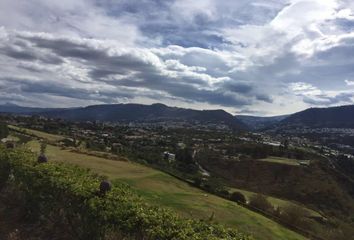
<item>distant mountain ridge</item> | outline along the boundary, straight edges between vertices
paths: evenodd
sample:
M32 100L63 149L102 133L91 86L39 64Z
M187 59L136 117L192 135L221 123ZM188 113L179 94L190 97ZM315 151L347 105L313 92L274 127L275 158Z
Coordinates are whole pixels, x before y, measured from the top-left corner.
M46 108L24 107L12 104L0 105L0 113L8 113L34 115L40 115L53 118L60 118L73 121L105 121L109 122L132 121L150 122L167 121L182 121L193 122L197 121L203 123L224 124L236 129L251 129L258 130L281 127L298 127L339 128L354 128L354 105L324 108L311 108L289 115L285 115L270 117L244 116L240 115L234 116L223 110L197 110L174 107L170 107L163 104L158 103L153 105L133 104L108 104L74 108Z
M19 106L15 104L7 103L3 105L0 105L0 113L17 113L21 114L38 113L48 111L53 111L56 109L52 108L43 108L27 107Z
M263 117L247 115L236 115L235 117L254 130L261 130L265 128L269 127L278 123L288 117L290 115L283 115L268 117Z
M298 126L318 128L354 128L354 105L347 105L345 106L334 107L324 108L310 108L303 111L299 112L293 114L278 123L281 126Z
M241 115L235 117L240 120L254 130L261 130L297 128L307 127L314 128L354 128L354 105L347 105L345 106L332 107L324 108L310 108L293 114L270 117L243 116Z
M54 118L59 118L74 121L102 121L111 122L132 121L145 122L174 121L182 121L193 122L197 121L203 123L220 124L224 124L234 129L247 129L247 126L242 122L223 110L197 110L173 107L170 107L163 104L141 105L143 104L108 104L106 105L95 105L79 108L57 109L49 109L27 108L17 106L13 109L0 106L0 110L8 110L3 112L22 114L39 115Z

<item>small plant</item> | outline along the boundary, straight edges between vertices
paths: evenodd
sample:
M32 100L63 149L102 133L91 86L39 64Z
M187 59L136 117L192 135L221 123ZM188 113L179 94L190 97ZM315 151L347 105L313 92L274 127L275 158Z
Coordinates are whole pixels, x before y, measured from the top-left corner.
M37 161L39 163L44 163L48 162L48 160L46 156L42 154L38 156Z
M44 163L48 162L48 158L45 155L47 145L46 142L42 141L40 147L40 154L37 159L37 162L40 163Z
M99 188L101 196L102 195L103 195L107 193L107 192L111 190L112 186L111 182L107 180L102 180L104 181L101 181Z

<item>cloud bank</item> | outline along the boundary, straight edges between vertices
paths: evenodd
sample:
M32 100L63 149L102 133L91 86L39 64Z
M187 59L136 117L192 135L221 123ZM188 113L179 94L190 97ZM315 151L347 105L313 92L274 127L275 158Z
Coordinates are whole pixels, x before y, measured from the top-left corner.
M270 115L294 112L310 106L330 106L354 103L354 42L354 4L349 1L319 0L259 1L218 1L214 0L192 1L183 0L119 1L104 0L98 1L69 1L21 0L16 2L4 0L0 4L3 13L0 17L0 103L10 102L26 106L66 107L105 103L147 103L162 102L169 105L205 109L222 108L232 113L255 113L261 115Z

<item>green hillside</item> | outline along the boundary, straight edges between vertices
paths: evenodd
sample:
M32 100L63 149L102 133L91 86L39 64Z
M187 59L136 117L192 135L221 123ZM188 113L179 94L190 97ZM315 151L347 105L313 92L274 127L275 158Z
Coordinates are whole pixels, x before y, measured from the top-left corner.
M148 204L127 184L115 182L112 186L109 182L103 180L103 176L73 164L43 161L39 162L36 155L22 147L6 147L0 144L0 216L7 216L0 218L0 239L12 240L17 239L26 239L30 240L41 239L89 240L157 239L196 240L207 239L252 240L252 237L239 231L235 228L226 228L219 224L215 224L209 221L201 221L190 218L182 218L171 210ZM11 229L10 222L17 227ZM60 228L61 232L57 232Z
M241 231L251 234L257 239L264 240L282 239L289 240L305 239L304 237L287 229L271 220L265 217L240 206L235 203L213 195L206 193L162 172L135 163L123 161L115 161L79 153L75 153L68 150L62 150L58 147L49 145L47 148L47 155L51 161L67 162L91 169L95 172L108 176L111 180L122 181L128 183L135 188L138 193L145 199L151 203L161 206L168 207L180 213L181 215L200 219L208 219L213 216L214 220L231 227L236 227ZM39 151L39 141L31 141L27 145L35 151Z

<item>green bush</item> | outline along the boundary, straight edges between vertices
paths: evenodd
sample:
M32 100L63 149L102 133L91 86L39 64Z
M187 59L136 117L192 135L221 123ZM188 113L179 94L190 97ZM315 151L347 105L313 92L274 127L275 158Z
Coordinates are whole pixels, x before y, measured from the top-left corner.
M262 194L255 194L251 196L249 200L249 205L251 205L251 206L259 209L265 211L271 212L273 211L273 207L269 201L268 201L267 197Z
M293 205L287 205L283 207L283 208L280 215L283 220L288 223L293 225L306 227L308 225L306 222L308 216L310 216L310 213L306 210L303 208Z
M148 205L141 200L127 185L116 183L108 193L103 196L98 193L99 185L102 178L84 169L71 165L59 163L51 163L40 164L36 163L34 154L22 149L8 150L0 147L0 166L9 165L12 172L14 182L23 193L26 199L26 206L31 217L39 218L49 218L66 223L67 229L76 239L104 239L107 233L113 233L133 239L176 239L180 240L189 239L207 240L220 239L251 239L235 230L226 229L219 225L214 225L201 221L183 219L168 210Z
M242 193L235 191L237 192L233 192L230 197L230 200L241 203L245 204L246 203L246 199L244 195Z

